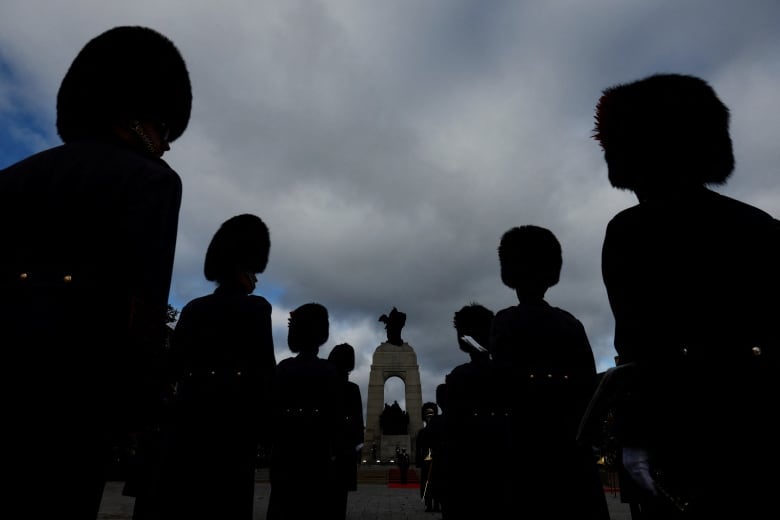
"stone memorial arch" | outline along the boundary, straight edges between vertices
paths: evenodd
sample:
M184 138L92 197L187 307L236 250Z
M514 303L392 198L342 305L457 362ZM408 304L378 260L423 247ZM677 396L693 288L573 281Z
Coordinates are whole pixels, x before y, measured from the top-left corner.
M378 320L386 323L388 340L377 347L374 353L370 372L367 398L366 425L364 444L364 453L373 454L375 446L376 457L384 461L394 457L396 447L406 450L414 464L415 460L415 436L423 426L421 415L422 401L422 393L417 356L412 347L401 339L400 332L405 323L406 315L393 308L390 315L383 315ZM409 421L406 434L385 435L380 426L380 420L385 404L384 396L385 384L391 377L397 377L403 380L407 413Z

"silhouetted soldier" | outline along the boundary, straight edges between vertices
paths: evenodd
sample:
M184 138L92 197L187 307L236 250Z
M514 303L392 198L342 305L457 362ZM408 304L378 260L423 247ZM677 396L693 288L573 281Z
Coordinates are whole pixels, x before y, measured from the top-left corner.
M180 52L168 38L146 27L115 27L90 40L71 63L57 94L57 131L65 144L38 153L0 171L0 341L4 354L3 405L8 451L4 464L10 478L4 508L23 512L33 505L41 510L55 510L67 518L96 518L104 487L104 466L113 446L130 432L143 430L156 391L154 370L165 347L168 296L171 280L182 190L180 177L161 157L188 126L192 99L189 76ZM51 453L57 451L56 466L67 474L41 495L41 474L51 469Z
M576 439L579 423L597 383L594 357L583 325L570 313L547 303L543 298L547 290L558 282L562 263L561 247L553 233L542 227L528 225L510 229L502 236L498 250L502 282L514 290L520 304L499 311L493 320L490 351L510 402L512 450L518 462L512 474L513 505L518 517L551 518L609 519L609 513L595 458L589 446L581 446Z
M363 404L359 386L348 379L350 372L355 368L355 352L353 347L347 343L342 343L333 347L327 359L336 366L341 377L344 401L342 411L340 416L342 420L342 430L335 456L334 465L334 476L330 481L333 487L329 497L331 501L329 516L336 520L345 520L349 491L357 491L357 472L364 435Z
M269 520L307 520L318 517L327 506L328 480L333 474L333 462L343 431L343 378L334 364L318 357L319 348L327 341L329 333L328 309L317 303L307 303L291 311L289 320L288 347L297 356L284 359L277 366L274 397L274 428L271 467L271 491L268 513Z
M428 486L425 495L429 501L433 512L442 512L442 518L446 520L449 518L449 508L447 504L447 488L449 481L447 477L452 473L450 469L453 457L447 442L448 420L448 392L446 383L442 383L436 386L435 395L439 413L431 417L426 427L426 433L427 441L430 447L430 463L428 475Z
M446 436L448 452L457 455L449 466L451 471L447 473L447 502L448 517L452 519L501 516L507 510L503 500L503 473L509 469L506 459L509 455L507 405L489 354L490 333L494 312L481 305L474 303L460 308L454 315L453 322L459 349L469 355L469 361L453 368L445 378L447 391ZM438 476L442 477L442 470L438 467Z
M396 449L396 453L397 463L399 469L400 475L400 484L408 484L408 472L410 465L410 459L408 454L405 449Z
M640 203L619 213L609 222L603 246L602 266L604 280L615 319L615 345L621 363L636 366L630 406L619 415L624 463L642 489L641 508L646 518L763 518L777 511L775 495L780 485L778 439L780 435L776 413L780 383L778 362L780 335L776 317L780 316L780 222L763 211L709 190L706 185L724 184L734 169L728 110L705 80L687 75L660 74L606 89L596 107L596 137L603 148L611 185L634 192Z
M257 281L256 274L264 271L267 265L270 247L269 229L258 216L242 214L224 221L213 237L205 254L204 272L206 279L218 284L213 293L190 301L182 310L171 341L170 380L176 383L176 394L172 412L169 455L164 473L166 518L197 519L252 520L254 505L254 471L259 446L269 447L271 395L276 364L272 335L271 306L265 298L253 294Z
M415 464L420 470L420 493L421 497L424 501L426 511L433 511L434 507L434 495L432 483L432 467L433 459L434 439L430 432L430 426L434 418L439 412L438 405L433 402L427 402L422 405L421 413L424 426L419 431L416 436L416 443ZM439 509L438 500L435 505L437 510Z

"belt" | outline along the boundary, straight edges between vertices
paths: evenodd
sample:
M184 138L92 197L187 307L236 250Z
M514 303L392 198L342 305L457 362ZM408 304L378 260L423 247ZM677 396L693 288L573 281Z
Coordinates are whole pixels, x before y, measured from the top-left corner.
M715 364L749 362L764 362L777 358L777 349L768 348L762 344L744 345L730 345L716 344L712 345L690 344L680 344L674 351L674 357L683 362L694 363Z

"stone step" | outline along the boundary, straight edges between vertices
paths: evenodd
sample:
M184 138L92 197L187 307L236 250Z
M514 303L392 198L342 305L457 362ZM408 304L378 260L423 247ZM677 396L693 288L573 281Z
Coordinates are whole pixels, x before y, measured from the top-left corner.
M373 466L361 465L358 469L358 482L363 483L386 484L388 481L388 467L384 466Z

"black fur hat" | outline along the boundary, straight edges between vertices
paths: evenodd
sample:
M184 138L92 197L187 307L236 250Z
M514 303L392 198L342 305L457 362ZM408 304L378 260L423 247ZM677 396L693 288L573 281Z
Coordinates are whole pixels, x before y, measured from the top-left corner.
M327 308L317 302L310 302L302 305L290 312L290 316L288 320L288 346L291 352L296 353L303 351L315 351L329 339L329 317Z
M489 345L491 324L494 316L494 312L480 304L476 303L471 303L459 309L454 315L453 324L459 337L463 335L470 336L487 349ZM463 341L459 341L460 350L470 353L474 350L466 345Z
M614 187L638 192L680 185L724 184L734 169L734 159L729 130L729 111L709 84L697 77L678 74L656 74L640 80L607 88L598 102L595 118L596 122L594 137L602 145L609 172L609 180Z
M353 347L347 343L342 343L333 347L328 357L328 360L336 365L342 372L349 373L355 368L355 352Z
M439 414L439 408L436 402L425 402L421 408L421 417L424 422L429 410L432 411L432 415L435 416Z
M532 286L546 289L558 283L562 264L562 253L560 243L552 232L548 229L532 225L526 225L510 229L502 236L498 250L502 282L511 289L526 288Z
M81 138L109 135L113 124L123 121L144 120L165 123L170 131L168 141L173 142L185 131L190 117L192 100L191 85L186 65L179 51L169 39L153 29L137 26L119 26L104 32L87 43L73 61L62 82L57 97L57 131L65 143Z
M204 265L204 274L207 280L221 282L238 271L249 271L255 273L260 273L264 271L267 265L270 248L270 235L267 225L258 217L251 214L242 214L232 217L223 223L212 238L207 250Z

